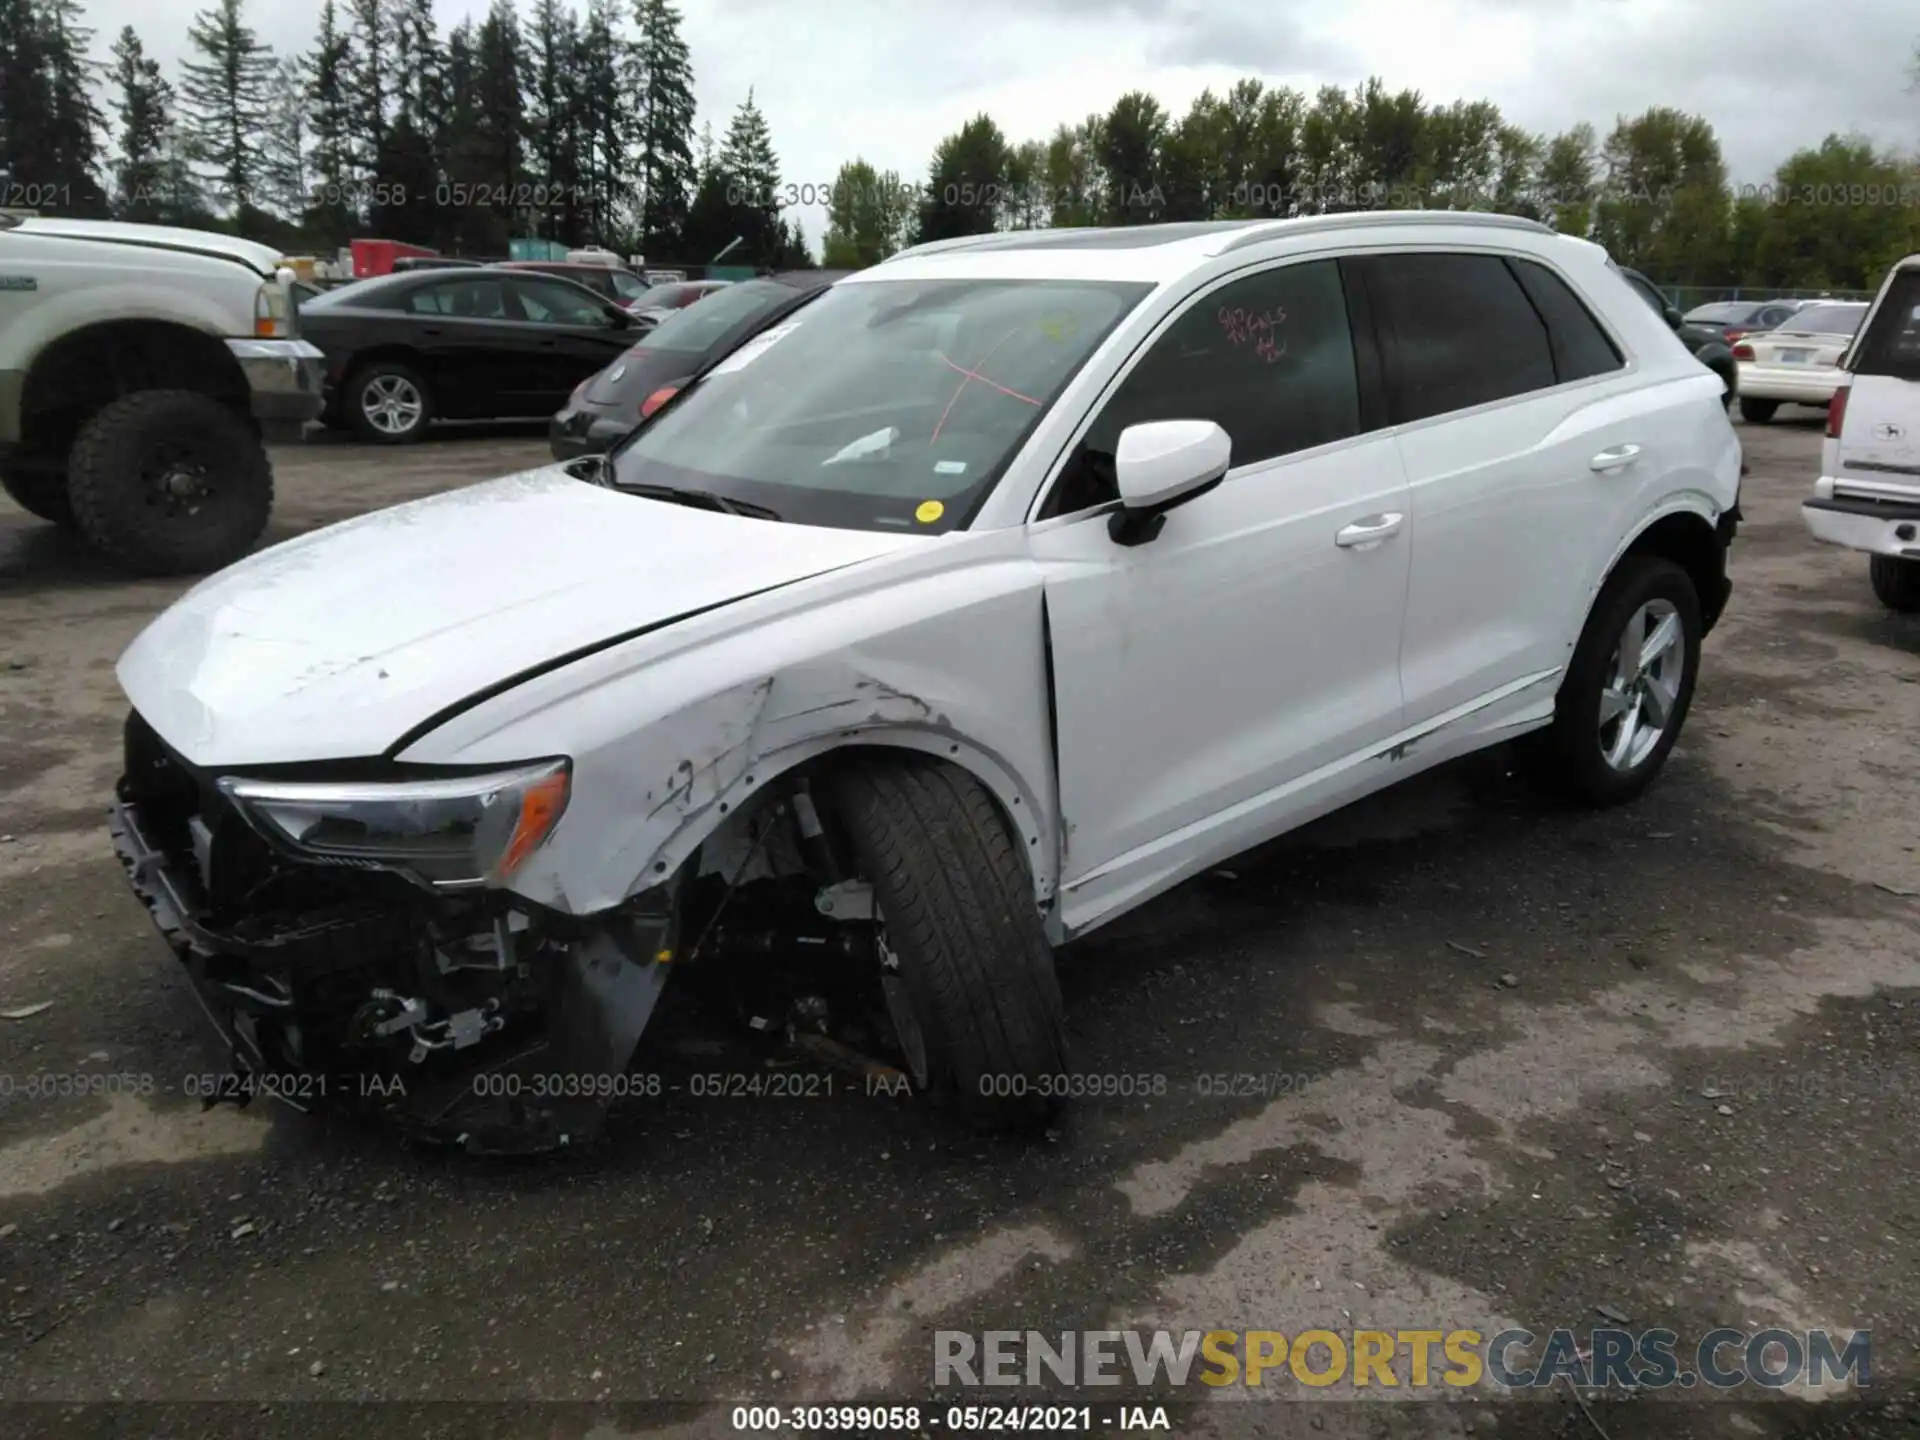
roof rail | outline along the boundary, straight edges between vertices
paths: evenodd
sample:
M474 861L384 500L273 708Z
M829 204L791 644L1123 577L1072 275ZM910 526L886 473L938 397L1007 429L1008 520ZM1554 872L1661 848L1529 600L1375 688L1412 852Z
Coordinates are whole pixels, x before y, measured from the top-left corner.
M1021 231L997 231L953 237L920 243L895 252L878 263L883 264L898 260L957 250L979 248L1044 232L1033 230Z
M1280 237L1334 230L1387 226L1444 225L1527 231L1535 233L1557 234L1553 227L1526 217L1487 212L1440 210L1395 210L1391 211L1362 211L1279 220L1234 237L1213 253L1221 254Z

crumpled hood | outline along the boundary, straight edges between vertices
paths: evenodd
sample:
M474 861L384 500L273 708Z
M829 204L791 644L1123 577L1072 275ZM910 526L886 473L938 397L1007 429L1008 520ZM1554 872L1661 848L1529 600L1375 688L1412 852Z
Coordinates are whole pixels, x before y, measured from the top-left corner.
M224 766L379 756L409 730L451 705L560 657L712 606L918 543L912 535L839 530L755 520L639 498L577 480L556 466L467 487L358 517L268 549L201 582L149 625L122 656L116 671L127 696L154 729L192 764Z

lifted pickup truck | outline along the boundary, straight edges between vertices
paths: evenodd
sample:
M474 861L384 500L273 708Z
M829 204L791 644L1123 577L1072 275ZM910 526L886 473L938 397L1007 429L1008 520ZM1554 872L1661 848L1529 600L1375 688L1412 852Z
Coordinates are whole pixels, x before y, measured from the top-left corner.
M291 275L271 248L231 236L168 227L36 217L0 217L0 484L19 506L42 519L74 527L99 551L127 570L145 574L194 574L219 568L247 554L267 526L273 495L267 441L296 438L322 407L320 351L298 339Z

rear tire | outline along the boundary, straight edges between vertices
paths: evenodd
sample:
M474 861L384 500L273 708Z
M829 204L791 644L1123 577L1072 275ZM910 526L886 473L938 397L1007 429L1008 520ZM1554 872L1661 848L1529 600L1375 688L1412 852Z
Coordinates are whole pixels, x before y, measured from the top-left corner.
M1741 416L1747 422L1757 424L1768 424L1774 417L1777 411L1779 402L1773 400L1748 397L1742 397L1739 402Z
M59 473L8 471L0 473L0 486L19 507L38 518L65 527L72 527L76 522L65 478Z
M1870 557L1869 577L1876 597L1888 608L1901 613L1920 613L1920 561L1873 553Z
M923 1082L932 1099L978 1129L1027 1131L1044 1125L1061 1107L1065 1061L1064 1006L1028 871L990 793L969 773L943 761L915 758L863 762L836 773L828 789L863 876L869 877L888 946L896 957L917 1036L901 1035L903 1049L924 1056Z
M103 408L82 427L70 455L68 486L78 527L95 548L125 569L152 576L199 574L220 568L246 555L267 526L273 499L272 470L266 450L248 424L221 402L193 391L155 390L126 395Z
M398 361L380 360L366 364L351 375L341 392L340 407L354 433L367 442L387 445L417 442L425 435L434 415L434 401L427 383L415 369Z
M1700 602L1691 578L1674 562L1652 556L1632 555L1624 558L1600 590L1559 691L1554 722L1525 748L1531 772L1561 794L1595 807L1615 806L1638 796L1658 774L1679 735L1689 707L1698 670L1702 630ZM1656 640L1643 648L1645 673L1620 662L1630 626L1639 638ZM1671 619L1671 633L1661 628Z

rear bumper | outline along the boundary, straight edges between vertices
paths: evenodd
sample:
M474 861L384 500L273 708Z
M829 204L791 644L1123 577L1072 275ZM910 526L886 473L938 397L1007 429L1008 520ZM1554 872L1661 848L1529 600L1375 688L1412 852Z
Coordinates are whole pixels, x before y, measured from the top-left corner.
M1920 501L1909 502L1851 497L1815 497L1802 503L1802 516L1811 534L1819 541L1863 552L1912 559L1920 558Z
M1738 393L1741 398L1765 399L1788 403L1823 405L1829 404L1843 377L1839 371L1809 370L1804 367L1764 366L1742 362L1738 367Z
M303 340L232 339L225 342L239 364L249 386L251 411L268 440L297 440L307 423L318 418L324 406L324 355L317 347Z

